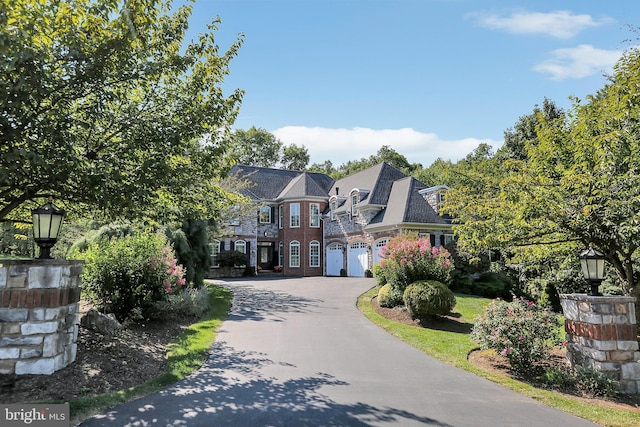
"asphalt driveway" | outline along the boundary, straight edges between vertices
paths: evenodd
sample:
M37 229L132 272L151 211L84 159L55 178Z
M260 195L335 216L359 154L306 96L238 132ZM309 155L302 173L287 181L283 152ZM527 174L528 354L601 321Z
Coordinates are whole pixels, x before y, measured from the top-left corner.
M398 340L369 321L354 307L357 297L375 284L371 278L302 278L296 279L229 281L223 284L235 292L232 312L222 326L206 366L169 389L117 407L84 422L83 426L383 426L462 426L586 427L594 424L548 407L491 382L433 359Z

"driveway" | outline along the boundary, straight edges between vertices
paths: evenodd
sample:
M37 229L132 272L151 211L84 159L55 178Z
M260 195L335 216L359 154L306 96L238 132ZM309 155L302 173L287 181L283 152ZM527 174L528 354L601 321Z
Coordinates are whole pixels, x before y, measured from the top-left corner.
M355 307L357 297L375 284L372 279L338 277L263 280L228 281L223 284L235 292L232 311L220 330L210 358L203 368L169 389L117 407L84 422L83 426L374 426L431 426L452 427L541 426L586 427L594 424L548 407L491 382L431 358L395 338L366 319Z

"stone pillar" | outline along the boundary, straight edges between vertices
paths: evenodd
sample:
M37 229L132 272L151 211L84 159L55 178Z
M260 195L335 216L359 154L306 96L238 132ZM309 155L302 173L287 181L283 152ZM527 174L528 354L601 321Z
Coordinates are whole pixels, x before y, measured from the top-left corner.
M567 359L570 367L582 366L591 367L619 382L621 394L640 394L640 356L636 326L635 297L611 296L589 296L585 294L561 294L560 298L565 318L565 330L567 334Z
M37 259L25 261L0 261L0 374L50 374L69 365L76 359L79 316L80 285L83 266L82 261L46 260Z

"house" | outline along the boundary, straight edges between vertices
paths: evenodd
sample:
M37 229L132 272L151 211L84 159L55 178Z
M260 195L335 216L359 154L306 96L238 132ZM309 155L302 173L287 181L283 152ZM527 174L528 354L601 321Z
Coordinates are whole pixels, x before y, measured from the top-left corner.
M381 258L380 250L393 237L405 231L412 231L429 237L433 246L444 245L453 239L451 219L438 213L447 186L428 187L385 162L336 181L324 174L246 166L234 166L229 175L248 181L250 185L243 192L259 206L254 217L228 225L224 235L218 236L211 244L215 264L215 257L221 250L234 249L249 254L249 263L260 271L281 270L284 276L365 276ZM211 275L216 276L215 266Z

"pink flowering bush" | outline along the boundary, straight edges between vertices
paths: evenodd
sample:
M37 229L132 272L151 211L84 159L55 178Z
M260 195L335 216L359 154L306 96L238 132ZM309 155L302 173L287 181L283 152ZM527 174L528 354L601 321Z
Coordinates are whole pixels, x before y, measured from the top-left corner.
M414 233L405 233L391 240L382 250L381 256L383 257L377 268L395 293L402 295L409 284L422 280L435 280L447 284L451 278L451 273L454 268L450 253L444 248L432 247L428 238L420 238Z
M500 300L494 300L486 308L484 314L477 318L472 329L471 338L480 345L482 349L491 349L506 357L514 370L522 374L532 373L536 368L536 363L548 358L552 347L560 343L557 331L560 325L558 316L550 310L539 306L522 298L516 298L511 302Z
M101 310L114 314L121 320L134 320L155 316L154 307L157 302L167 299L168 294L175 292L185 284L183 267L177 264L175 254L164 236L160 234L136 233L116 238L100 239L90 245L84 254L85 266L83 274L83 288L84 296L96 303Z

